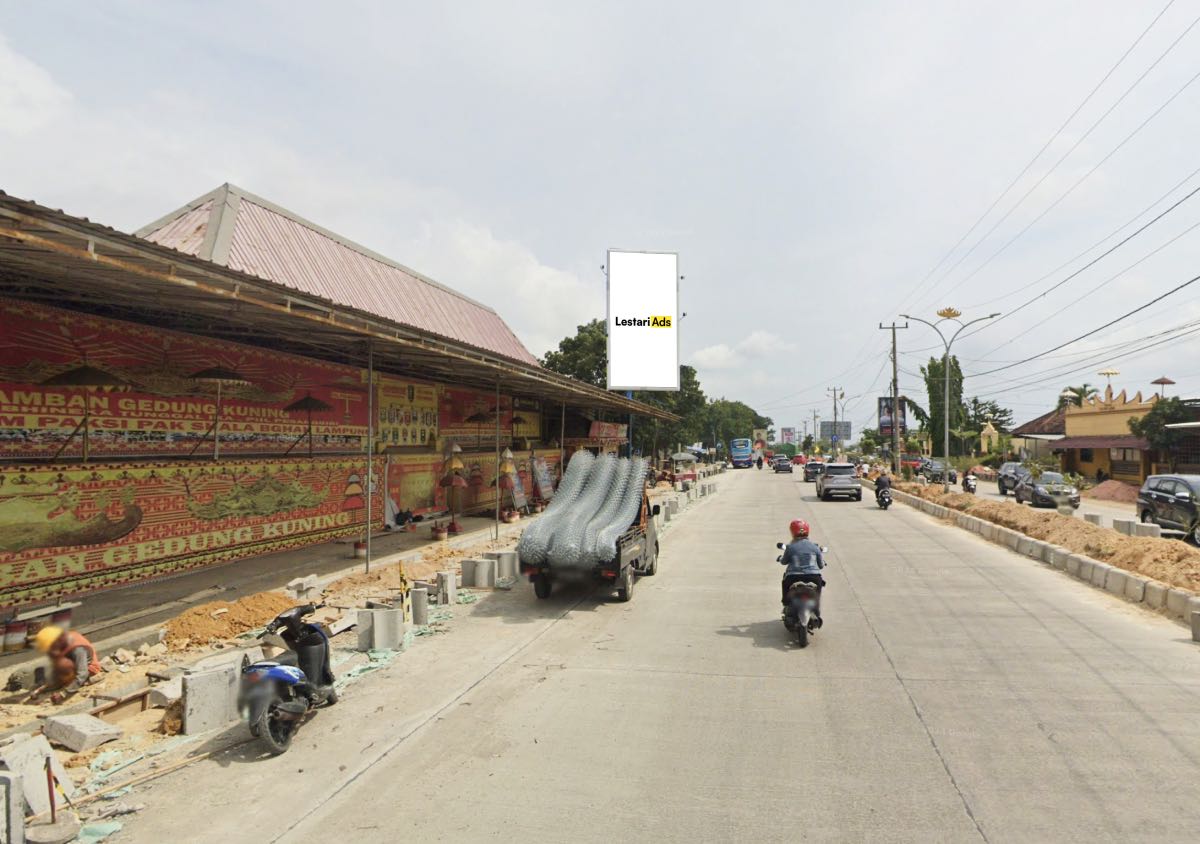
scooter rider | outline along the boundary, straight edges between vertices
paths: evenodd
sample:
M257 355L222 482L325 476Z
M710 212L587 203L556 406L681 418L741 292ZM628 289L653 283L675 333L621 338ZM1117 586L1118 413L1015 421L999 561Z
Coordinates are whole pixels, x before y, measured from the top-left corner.
M886 469L875 479L875 494L877 503L881 493L884 489L890 490L892 486L892 480Z
M808 523L798 519L792 521L789 526L793 541L785 547L780 564L787 566L782 582L782 602L786 605L789 588L796 582L808 582L818 587L815 615L820 618L820 591L826 585L820 571L825 565L821 547L808 539L810 530Z

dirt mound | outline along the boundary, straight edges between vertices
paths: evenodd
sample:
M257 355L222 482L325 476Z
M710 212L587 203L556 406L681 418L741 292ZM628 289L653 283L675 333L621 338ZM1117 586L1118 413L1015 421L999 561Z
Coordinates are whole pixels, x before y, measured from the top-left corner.
M166 639L169 647L173 649L204 646L213 640L224 640L263 626L281 612L297 604L279 592L262 592L242 598L235 602L216 601L190 608L166 624Z
M957 511L961 511L1035 538L1174 586L1200 592L1200 550L1179 540L1125 536L1109 529L1049 510L1038 510L1010 502L992 501L961 493L941 494L940 489L903 484L903 490Z
M1139 488L1123 482L1109 479L1092 488L1082 492L1083 496L1099 500L1127 503L1134 503L1137 499Z

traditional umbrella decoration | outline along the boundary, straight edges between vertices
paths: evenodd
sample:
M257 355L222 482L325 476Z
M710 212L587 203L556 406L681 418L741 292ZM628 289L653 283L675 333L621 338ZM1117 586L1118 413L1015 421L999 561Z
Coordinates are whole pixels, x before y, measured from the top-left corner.
M87 364L83 364L42 381L42 386L79 389L83 396L83 419L71 432L55 454L53 459L57 459L73 440L77 434L81 434L82 452L82 461L86 463L89 459L90 443L90 396L93 392L126 390L130 387L128 382L110 373Z
M1110 367L1098 372L1097 374L1106 378L1107 387L1111 387L1111 378L1115 376L1120 375L1119 371Z
M496 478L493 483L497 488L497 494L501 499L502 504L505 491L507 491L512 503L512 511L516 511L518 504L515 493L517 467L511 449L506 447L501 454Z
M1165 376L1163 376L1151 382L1151 383L1159 387L1159 396L1160 398L1164 397L1165 390L1165 386L1176 385L1174 381Z
M305 397L290 404L283 409L287 412L295 412L304 411L307 415L307 430L290 445L285 453L289 454L299 442L307 437L309 444L309 458L313 457L314 450L312 416L313 412L327 412L333 410L332 406L318 398L313 397L307 392Z
M476 447L479 448L482 444L482 425L493 417L490 412L480 411L467 417L464 421L468 423L472 423L477 425L477 436Z
M216 396L214 420L211 429L213 433L214 441L213 460L219 459L220 414L221 410L222 389L227 386L247 386L250 382L243 376L234 370L225 367L215 366L198 371L189 376L191 380L201 384L216 386ZM194 454L207 436L207 431L190 453Z
M459 456L462 450L459 445L449 440L444 453L443 470L443 476L440 482L441 486L447 488L447 505L450 512L450 521L446 528L449 533L458 533L462 531L462 527L456 520L456 499L461 497L461 490L468 486L467 480L463 475L465 468L463 461Z

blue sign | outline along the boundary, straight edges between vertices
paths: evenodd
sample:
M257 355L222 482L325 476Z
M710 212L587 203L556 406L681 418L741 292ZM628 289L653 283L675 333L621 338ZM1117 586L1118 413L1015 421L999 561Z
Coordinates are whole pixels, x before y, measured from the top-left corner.
M831 439L832 442L835 443L839 441L839 439L837 435L833 435Z

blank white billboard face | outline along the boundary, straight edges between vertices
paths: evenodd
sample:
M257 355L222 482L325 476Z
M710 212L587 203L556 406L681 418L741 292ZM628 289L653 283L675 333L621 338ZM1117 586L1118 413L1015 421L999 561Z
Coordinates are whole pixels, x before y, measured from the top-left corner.
M616 390L654 390L675 391L679 389L678 290L679 286L678 257L676 253L608 251L608 276L607 330L608 338L608 388Z

